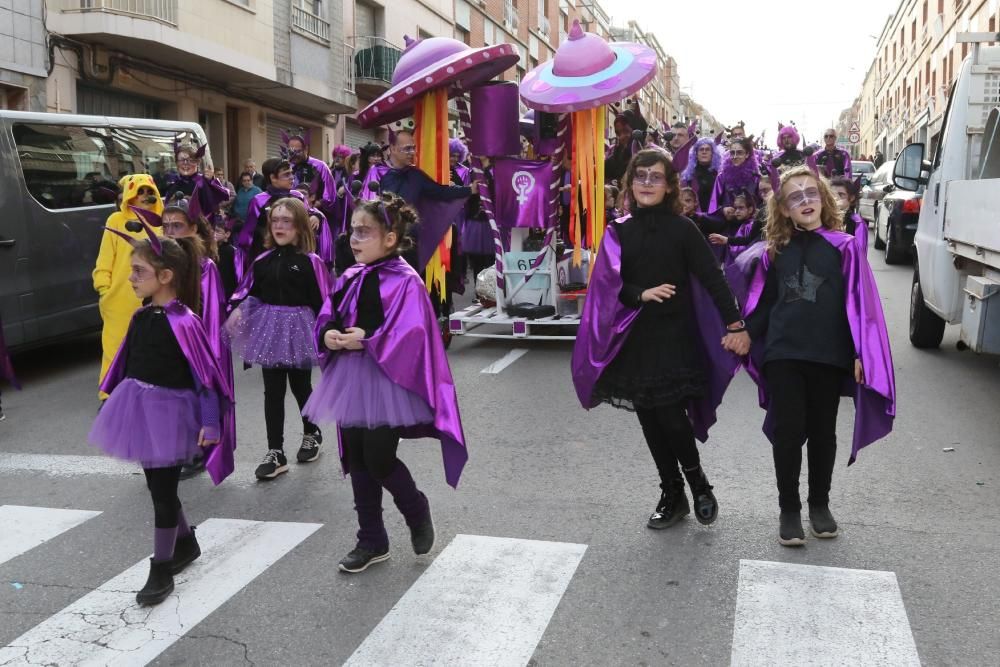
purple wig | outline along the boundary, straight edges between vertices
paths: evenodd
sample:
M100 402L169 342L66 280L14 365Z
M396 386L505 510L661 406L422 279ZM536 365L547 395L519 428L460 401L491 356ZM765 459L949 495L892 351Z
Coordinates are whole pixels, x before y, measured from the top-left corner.
M453 138L449 140L449 154L459 156L459 161L464 161L467 155L468 151L464 143L459 138Z
M797 130L794 126L789 125L781 128L778 134L777 140L778 144L778 150L781 151L785 150L784 145L784 139L787 137L794 139L794 144L796 148L801 140L801 138Z
M341 144L334 147L332 151L332 157L336 158L337 157L346 158L352 154L352 150L348 145Z
M713 154L711 165L711 169L717 172L721 169L722 156L713 138L709 137L705 137L700 139L691 147L688 162L681 176L681 183L690 183L694 178L694 172L697 165L697 153L699 148L703 146L708 146L712 148Z

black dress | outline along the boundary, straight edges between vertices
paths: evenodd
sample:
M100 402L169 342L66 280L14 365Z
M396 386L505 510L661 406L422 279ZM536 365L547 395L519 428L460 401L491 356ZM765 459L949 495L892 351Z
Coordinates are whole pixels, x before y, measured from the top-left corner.
M601 401L626 410L651 409L701 397L705 391L706 370L703 366L703 353L693 310L691 283L694 276L708 292L726 324L741 319L735 301L709 245L700 231L690 220L672 212L663 204L655 207L636 209L632 218L617 226L622 252L621 274L624 283L619 298L624 305L642 308L620 351L595 384L595 396ZM665 283L676 286L676 294L662 303L641 303L642 291ZM709 345L719 345L724 331L719 331L719 340L703 341Z

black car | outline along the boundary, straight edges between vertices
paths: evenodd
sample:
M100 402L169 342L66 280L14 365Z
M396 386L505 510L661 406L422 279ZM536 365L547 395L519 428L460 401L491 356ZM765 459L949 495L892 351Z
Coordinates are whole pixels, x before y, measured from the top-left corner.
M875 235L874 246L876 250L884 250L886 264L900 264L911 261L913 244L923 197L923 187L916 191L909 191L892 188L877 205L880 209L876 216L874 225Z

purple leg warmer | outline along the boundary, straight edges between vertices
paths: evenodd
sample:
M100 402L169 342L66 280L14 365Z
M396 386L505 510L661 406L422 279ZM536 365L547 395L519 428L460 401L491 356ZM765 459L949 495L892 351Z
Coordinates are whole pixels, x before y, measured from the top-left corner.
M430 517L429 503L425 495L419 491L410 472L403 462L397 460L396 465L388 476L381 480L382 486L392 494L395 504L404 517L407 525L412 528L425 522Z
M374 551L378 551L388 547L388 538L385 528L382 515L382 486L367 471L355 469L350 472L356 510L358 515L359 529L357 534L358 546Z

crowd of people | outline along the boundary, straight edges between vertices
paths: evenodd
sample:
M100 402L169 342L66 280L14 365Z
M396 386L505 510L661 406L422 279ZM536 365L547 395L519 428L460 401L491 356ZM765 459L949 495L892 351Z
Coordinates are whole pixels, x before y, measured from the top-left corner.
M494 239L480 195L495 188L489 159L474 168L464 142L450 141L451 183L437 183L414 165L416 146L412 127L396 126L385 145L336 146L328 163L311 155L308 132L284 136L285 154L245 163L234 187L221 170L203 169L204 147L176 146L176 170L157 180L142 174L121 179L119 209L108 219L93 277L104 322L99 411L89 439L107 453L142 464L154 507L154 551L147 583L136 596L142 604L157 604L173 590L173 577L201 553L178 496L179 481L206 468L216 485L233 472L236 436L233 356L262 370L266 451L254 474L260 481L276 479L290 468L285 451L285 394L291 388L303 429L296 462L316 462L324 442L323 424L337 430L340 463L351 481L359 527L355 547L339 562L342 571L356 573L389 557L389 541L382 518L383 491L388 491L406 521L415 554L427 554L435 542L429 502L396 452L401 437L433 437L441 442L446 481L456 487L468 454L440 324L471 267L474 277L494 263ZM696 440L705 441L731 377L742 364L758 383L778 486L780 544L804 544L799 486L803 444L808 447L808 513L812 535L830 539L839 533L828 500L837 448L835 428L841 394L854 395L858 410L850 462L861 448L888 433L895 407L891 359L878 294L867 260L867 225L856 213L858 184L834 130L824 133L824 145L804 146L795 126L781 127L773 153L737 125L716 137L699 137L695 126L651 127L634 104L616 116L605 163L607 210L608 227L594 262L572 361L573 384L585 409L604 403L635 413L660 479L660 495L647 526L665 529L692 512L702 524L714 523L720 507L700 458ZM421 270L439 236L451 232L451 280L428 293ZM573 183L563 179L558 243L570 246L567 224ZM549 160L526 138L523 157ZM312 368L322 369L314 389Z

